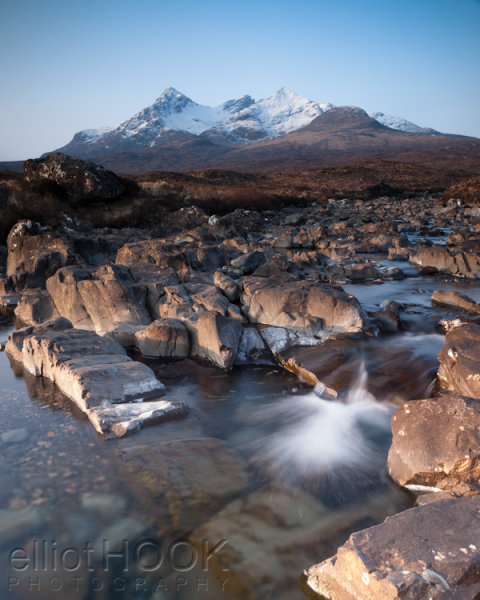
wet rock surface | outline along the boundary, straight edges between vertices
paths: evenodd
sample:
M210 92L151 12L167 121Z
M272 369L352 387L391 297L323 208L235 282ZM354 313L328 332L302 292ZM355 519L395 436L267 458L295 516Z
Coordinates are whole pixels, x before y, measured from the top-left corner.
M87 415L99 433L111 434L119 437L136 431L146 424L156 422L185 414L187 409L183 404L172 405L169 401L143 403L144 400L162 395L166 389L147 366L129 358L122 347L115 341L86 330L75 329L63 318L46 326L18 331L9 338L6 349L14 358L21 361L25 369L34 375L48 378ZM124 403L141 402L131 406ZM114 406L123 403L121 407Z

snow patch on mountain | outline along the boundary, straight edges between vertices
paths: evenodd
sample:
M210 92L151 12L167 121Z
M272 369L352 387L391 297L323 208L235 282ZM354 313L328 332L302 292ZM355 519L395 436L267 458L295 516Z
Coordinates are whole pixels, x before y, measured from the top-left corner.
M387 127L401 131L415 133L423 128L412 122L402 118L390 115L387 115L382 112L369 112L368 115L372 118L376 120L383 125L387 126Z

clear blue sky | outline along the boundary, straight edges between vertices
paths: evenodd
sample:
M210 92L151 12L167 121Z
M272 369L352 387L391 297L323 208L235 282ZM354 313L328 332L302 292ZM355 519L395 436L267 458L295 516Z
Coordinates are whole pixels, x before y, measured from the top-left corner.
M393 114L442 131L480 136L480 0L189 0L0 0L0 160L13 160L36 156L65 144L80 129L117 124L153 102L165 88L172 85L199 103L213 105L247 93L260 100L282 86L317 101L352 105Z

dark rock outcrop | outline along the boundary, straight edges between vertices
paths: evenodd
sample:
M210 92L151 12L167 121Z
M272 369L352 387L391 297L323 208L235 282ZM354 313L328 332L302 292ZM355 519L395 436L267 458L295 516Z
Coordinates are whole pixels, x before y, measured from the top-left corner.
M49 154L43 158L26 160L24 165L25 177L27 181L33 184L48 181L55 182L70 198L85 201L103 199L107 200L116 198L124 192L124 187L114 173L94 163L74 158L61 153L56 152Z

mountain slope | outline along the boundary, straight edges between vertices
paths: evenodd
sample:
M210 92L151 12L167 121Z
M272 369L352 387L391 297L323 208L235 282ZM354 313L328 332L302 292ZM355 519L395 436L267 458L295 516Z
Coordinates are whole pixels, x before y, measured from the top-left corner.
M333 166L359 160L375 160L379 158L426 165L435 168L451 168L452 164L469 172L477 172L480 168L480 140L476 138L438 134L433 135L405 132L388 128L369 116L364 110L353 107L335 107L320 115L305 127L272 140L265 140L247 145L221 145L201 136L184 140L180 143L160 143L155 147L137 152L97 156L95 160L108 168L125 173L138 173L155 170L187 171L197 169L212 168L235 169L245 171L283 171L298 168L313 168Z
M89 129L76 133L71 142L57 150L67 154L87 158L98 155L140 151L169 143L184 142L191 136L200 136L222 145L243 145L263 140L274 139L300 129L333 107L330 103L318 103L300 96L285 88L281 88L270 97L257 101L248 95L228 101L217 107L211 107L198 104L172 87L166 89L155 102L116 127L100 129ZM404 119L387 116L382 113L374 113L373 118L392 127L407 131L421 131L418 126Z

